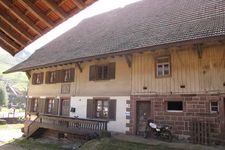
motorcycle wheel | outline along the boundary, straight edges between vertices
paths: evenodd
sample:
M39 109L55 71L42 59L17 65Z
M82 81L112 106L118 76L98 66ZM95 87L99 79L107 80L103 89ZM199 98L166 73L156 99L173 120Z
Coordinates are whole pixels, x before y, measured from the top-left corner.
M171 142L172 142L172 133L170 131L166 130L161 133L161 137L164 141Z

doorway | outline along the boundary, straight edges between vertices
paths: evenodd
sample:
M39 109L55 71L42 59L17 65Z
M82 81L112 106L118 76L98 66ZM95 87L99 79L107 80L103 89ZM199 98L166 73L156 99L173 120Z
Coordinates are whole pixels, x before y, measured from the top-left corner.
M136 111L137 118L136 123L136 134L139 135L143 135L146 127L148 117L149 118L150 118L151 110L151 102L149 101L139 101L137 102Z

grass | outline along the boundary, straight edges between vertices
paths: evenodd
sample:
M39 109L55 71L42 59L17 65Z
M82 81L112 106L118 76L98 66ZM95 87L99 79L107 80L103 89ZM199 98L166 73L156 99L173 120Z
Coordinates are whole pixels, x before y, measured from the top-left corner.
M30 150L32 149L33 150L68 150L70 149L63 148L58 145L54 144L50 144L42 143L36 141L32 139L26 139L18 140L20 139L16 139L12 142L11 143L11 144L22 147L23 148Z
M10 109L6 107L1 107L0 105L1 109L0 107L0 112L7 112L12 113L13 111L13 109ZM20 108L21 109L15 109L15 112L25 112L25 110Z
M7 124L3 125L0 125L0 130L11 129L20 129L25 126L23 125L25 124Z
M111 138L104 138L102 139L96 140L92 140L84 144L79 150L181 150L183 149L170 148L163 145L159 145L153 146L155 145L149 145L140 143L128 142L118 140Z

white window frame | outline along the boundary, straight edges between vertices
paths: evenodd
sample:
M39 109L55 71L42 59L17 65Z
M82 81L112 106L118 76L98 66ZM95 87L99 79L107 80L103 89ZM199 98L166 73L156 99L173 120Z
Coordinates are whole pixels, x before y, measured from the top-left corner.
M219 112L219 102L217 101L211 101L210 104L210 112L213 113L218 113ZM217 107L217 109L218 111L213 111L212 109L213 107ZM215 102L217 103L217 106L212 106L212 103Z
M156 68L157 73L157 77L161 77L170 76L170 63L168 62L166 63L157 63L157 70ZM159 69L158 68L161 64L162 68L162 75L159 75ZM165 65L168 65L168 74L165 74Z

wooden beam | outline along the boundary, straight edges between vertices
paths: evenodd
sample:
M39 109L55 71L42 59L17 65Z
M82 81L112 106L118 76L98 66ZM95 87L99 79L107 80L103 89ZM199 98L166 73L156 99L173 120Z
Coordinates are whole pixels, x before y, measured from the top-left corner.
M76 62L76 66L79 68L80 72L82 72L81 63L80 62Z
M15 34L17 33L10 28L12 27L10 27L0 19L0 29L12 39L15 41L20 45L24 47L24 46L28 44L24 41L22 40L21 40L20 36L17 35L19 34Z
M48 8L49 7L54 11L64 20L67 16L67 15L56 3L51 0L46 0L44 1L43 1L47 6L48 4Z
M72 0L76 6L80 9L83 9L85 6L85 4L79 0Z
M34 4L29 0L20 0L19 3L23 4L28 10L34 14L35 14L35 15L38 19L42 21L46 24L47 24L48 27L53 28L54 24L55 25L53 21L46 16L46 14L45 14Z
M18 45L11 39L1 31L0 32L0 39L9 45L16 51L21 48L19 45Z
M2 4L5 8L19 19L30 28L40 36L42 32L42 30L37 27L34 22L31 21L29 17L28 17L24 14L16 7L11 3L9 2L11 1L5 0L0 0L0 4Z
M15 30L19 33L23 35L25 37L30 41L32 41L32 40L34 37L30 35L27 31L18 24L16 24L18 23L11 18L11 17L6 15L6 12L0 12L0 14L2 18L2 20L3 20L8 24Z
M12 47L8 45L3 41L0 39L0 46L12 55L14 56L16 53L16 52Z
M125 55L125 58L129 68L131 68L132 64L132 55Z
M28 79L32 78L31 77L31 74L27 71L25 72Z

